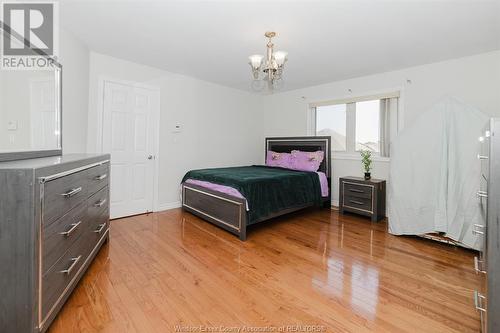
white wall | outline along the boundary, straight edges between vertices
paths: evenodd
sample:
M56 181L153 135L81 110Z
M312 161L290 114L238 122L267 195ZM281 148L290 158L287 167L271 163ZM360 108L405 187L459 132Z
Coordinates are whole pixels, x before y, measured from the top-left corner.
M86 45L70 33L60 28L60 61L63 66L63 75L62 79L63 93L63 101L62 106L63 114L62 118L63 122L63 153L81 153L86 151L87 135L87 118L89 98L89 50Z
M500 116L500 51L436 63L342 81L266 96L264 106L264 136L284 136L307 135L308 125L308 103L369 94L384 91L392 91L397 88L402 90L401 102L404 126L409 126L423 112L445 95L454 96L492 116ZM362 175L361 163L357 160L351 160L339 159L334 153L332 167L334 177L333 198L334 204L338 204L338 178L347 175ZM373 177L378 178L388 179L389 167L389 161L375 161L372 173ZM411 84L406 81L411 79Z
M179 185L182 177L189 169L254 164L263 159L264 152L262 124L262 109L259 104L260 98L247 92L229 88L104 55L91 52L90 59L88 130L88 152L100 152L100 143L97 139L97 111L100 106L98 100L98 83L100 78L133 81L160 88L161 102L160 110L159 167L159 204L157 208L164 209L179 205ZM172 133L172 127L179 122L183 128L182 133Z

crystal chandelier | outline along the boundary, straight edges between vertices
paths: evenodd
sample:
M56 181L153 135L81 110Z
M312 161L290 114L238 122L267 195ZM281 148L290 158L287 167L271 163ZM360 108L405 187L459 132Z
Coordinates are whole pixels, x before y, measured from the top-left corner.
M282 79L284 64L287 60L287 52L283 51L278 51L274 52L273 47L272 38L276 36L276 32L266 32L265 37L269 39L267 46L267 56L265 60L263 55L253 55L249 57L250 62L249 63L252 69L253 78L252 87L255 90L259 91L263 89L267 81L267 87L269 91L281 88L283 84L283 80Z

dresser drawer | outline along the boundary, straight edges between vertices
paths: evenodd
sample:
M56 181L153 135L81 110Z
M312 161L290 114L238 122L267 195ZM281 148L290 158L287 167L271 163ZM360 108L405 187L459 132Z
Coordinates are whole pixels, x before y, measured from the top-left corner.
M372 199L371 198L367 198L357 197L345 194L344 198L344 202L343 203L344 207L353 209L357 209L369 212L373 211L372 203Z
M87 170L88 194L89 196L97 192L109 184L109 163L105 163L94 167Z
M49 270L42 278L42 318L45 318L52 308L63 294L64 290L68 287L71 281L75 276L87 258L87 241L85 237L80 237L68 250Z
M53 223L43 229L43 259L43 272L45 273L68 249L81 235L88 226L86 222L87 210L87 205L84 203L81 204Z
M85 231L85 237L87 240L87 254L89 254L104 234L105 234L109 227L109 205L108 201L109 195L109 187L105 187L88 199L87 209L88 225Z
M480 179L480 190L486 192L488 191L488 176L484 174L481 174Z
M371 199L372 197L372 186L345 182L343 183L344 189L344 194L346 197L348 196L360 198L364 198Z
M72 174L46 182L44 186L44 196L43 217L44 225L47 226L65 214L74 207L83 202L87 197L88 190L87 179L87 171L83 171Z
M481 170L482 178L486 179L487 181L489 178L489 160L482 160L480 161L481 165Z
M87 213L89 220L89 228L93 220L100 216L102 212L109 212L109 187L105 187L90 197L87 202Z
M98 242L106 232L109 227L109 214L108 210L104 210L100 212L100 215L96 216L92 220L92 222L85 231L85 236L84 236L87 240L87 254L88 256Z
M479 201L480 212L480 218L479 223L485 225L487 224L487 217L488 212L487 205L487 200L483 199Z

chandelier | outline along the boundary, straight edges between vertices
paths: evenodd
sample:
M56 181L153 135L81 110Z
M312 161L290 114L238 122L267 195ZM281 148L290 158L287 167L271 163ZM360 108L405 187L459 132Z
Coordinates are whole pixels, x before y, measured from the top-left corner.
M284 51L278 51L274 52L273 47L272 38L276 36L276 32L266 32L265 37L269 40L267 44L267 55L264 60L264 56L256 54L249 57L250 62L249 63L252 69L253 78L252 87L255 90L259 91L263 89L266 84L269 91L273 91L275 89L280 89L283 85L283 81L282 79L284 64L287 60L288 53Z

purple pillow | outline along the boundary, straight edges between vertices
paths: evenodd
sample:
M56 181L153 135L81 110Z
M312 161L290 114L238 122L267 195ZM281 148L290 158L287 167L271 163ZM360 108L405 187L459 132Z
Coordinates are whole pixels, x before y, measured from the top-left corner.
M324 158L324 152L322 151L308 152L296 150L291 151L292 161L292 169L302 171L309 171L314 172L318 171L321 164Z
M279 153L272 151L268 151L267 153L266 162L266 166L275 167L280 167L290 169L292 169L292 155L289 153Z

